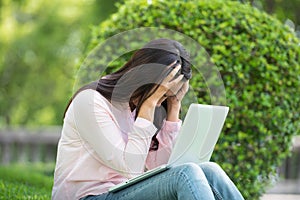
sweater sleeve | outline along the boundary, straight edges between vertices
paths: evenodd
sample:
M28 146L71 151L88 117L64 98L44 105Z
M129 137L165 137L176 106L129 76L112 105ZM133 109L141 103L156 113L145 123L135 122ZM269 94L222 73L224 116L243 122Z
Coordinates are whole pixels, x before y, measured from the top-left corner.
M111 113L101 100L97 99L97 92L92 90L87 90L78 94L73 101L73 106L74 120L80 137L95 151L99 161L129 178L137 175L143 172L152 137L155 133L156 129L152 122L142 118L137 118L134 123L130 131L127 133L128 137L127 141L122 137L122 133Z
M157 151L150 151L147 158L146 163L146 167L148 170L167 163L169 159L171 152L176 140L176 138L178 134L181 127L182 122L181 120L177 122L172 122L164 120L163 125L161 129L156 136L159 142L159 146Z

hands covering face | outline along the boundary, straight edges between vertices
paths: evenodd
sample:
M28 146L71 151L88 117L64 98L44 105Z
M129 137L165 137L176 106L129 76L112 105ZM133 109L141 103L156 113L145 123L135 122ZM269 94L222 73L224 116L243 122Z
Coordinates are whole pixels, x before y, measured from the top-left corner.
M186 82L181 81L179 85L178 83L178 86L168 91L166 95L167 95L168 102L170 102L172 104L176 103L181 102L181 101L187 92L189 88L189 81L184 81ZM172 93L172 95L168 95L168 93Z
M184 78L183 74L180 74L177 78L176 75L179 71L181 69L181 65L177 64L176 66L170 73L163 81L158 88L154 94L158 99L159 96L159 100L157 101L157 105L159 105L166 99L168 99L168 102L172 104L179 104L187 92L189 87L189 81L184 81L183 77ZM173 67L171 66L175 64L175 62L168 66L169 67Z

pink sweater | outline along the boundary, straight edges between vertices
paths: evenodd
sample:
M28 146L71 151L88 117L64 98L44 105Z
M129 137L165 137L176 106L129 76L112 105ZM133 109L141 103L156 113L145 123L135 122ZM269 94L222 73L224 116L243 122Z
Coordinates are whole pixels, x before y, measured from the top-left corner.
M176 137L181 126L181 121L177 122L172 122L164 121L162 127L157 136L159 143L159 150L149 152L152 137L157 130L153 123L145 119L139 117L135 120L135 112L131 112L128 105L119 104L114 106L95 90L89 89L81 92L74 98L65 116L61 137L59 142L52 194L52 200L61 199L78 199L87 195L95 195L107 192L109 188L117 184L142 173L147 169L151 169L167 162Z

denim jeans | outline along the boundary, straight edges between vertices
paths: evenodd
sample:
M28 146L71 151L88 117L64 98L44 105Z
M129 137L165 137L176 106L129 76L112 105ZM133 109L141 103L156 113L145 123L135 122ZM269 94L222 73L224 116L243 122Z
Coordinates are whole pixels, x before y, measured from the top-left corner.
M131 200L135 199L142 200L195 200L209 200L213 199L222 200L239 200L244 199L236 187L226 174L216 163L211 162L207 162L199 165L193 163L189 163L175 166L163 172L115 193L106 193L98 195L81 198L81 200Z

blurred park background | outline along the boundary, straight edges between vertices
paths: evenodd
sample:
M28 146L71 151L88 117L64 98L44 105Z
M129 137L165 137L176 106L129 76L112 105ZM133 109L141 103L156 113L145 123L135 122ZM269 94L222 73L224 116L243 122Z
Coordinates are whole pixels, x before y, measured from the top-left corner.
M0 199L50 199L56 150L56 146L61 128L64 110L72 94L76 71L82 60L88 53L93 33L98 25L116 11L118 6L124 4L125 0L67 0L63 1L55 0L0 0L0 142L1 146L0 153ZM289 155L277 169L279 176L273 180L275 187L268 189L268 193L282 193L295 194L300 193L300 147L299 136L294 136ZM277 19L285 26L292 30L296 37L300 38L300 0L255 0L251 1L241 0L241 4L249 4L261 12L265 12Z

